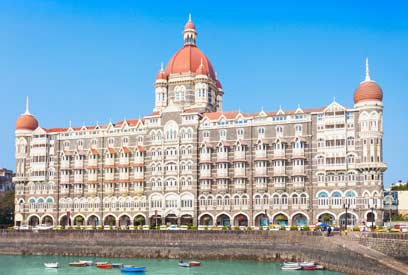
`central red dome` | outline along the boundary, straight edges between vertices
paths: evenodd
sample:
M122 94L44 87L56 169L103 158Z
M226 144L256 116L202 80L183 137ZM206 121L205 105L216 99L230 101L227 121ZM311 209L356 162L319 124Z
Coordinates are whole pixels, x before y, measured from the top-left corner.
M204 71L208 72L211 78L215 80L216 79L215 72L211 63L209 59L202 53L200 49L193 45L186 45L182 48L171 58L166 67L166 75L174 74L187 73L195 73L199 67L202 61L204 67Z

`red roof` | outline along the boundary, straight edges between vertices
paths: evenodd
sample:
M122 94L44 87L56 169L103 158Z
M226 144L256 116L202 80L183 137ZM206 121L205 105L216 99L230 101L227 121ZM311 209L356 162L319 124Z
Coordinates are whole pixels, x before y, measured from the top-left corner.
M361 101L374 100L382 101L383 97L383 92L381 88L376 82L372 81L364 81L359 85L355 91L354 96L354 102L355 104Z
M131 153L131 150L127 147L123 147L123 152L126 153Z
M178 51L177 51L175 55L171 58L166 67L166 74L168 75L172 74L191 73L195 73L198 69L202 60L203 66L203 70L209 74L212 79L216 79L215 72L211 63L209 59L194 45L186 45Z
M94 155L99 155L99 151L97 149L93 148L91 148L91 153Z
M114 148L110 147L108 148L108 152L112 154L116 154L116 150Z
M27 113L20 116L16 121L16 130L31 130L31 131L35 130L39 126L38 122L36 118L30 114Z
M145 151L145 147L141 146L137 146L137 150L140 152L144 152Z

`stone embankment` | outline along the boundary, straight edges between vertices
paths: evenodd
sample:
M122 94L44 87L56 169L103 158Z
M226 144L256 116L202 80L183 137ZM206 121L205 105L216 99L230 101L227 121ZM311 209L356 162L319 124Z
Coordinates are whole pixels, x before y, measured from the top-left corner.
M107 231L103 232L93 231L42 231L37 233L31 232L12 232L2 231L0 235L0 254L48 255L83 256L143 258L182 258L207 259L228 259L262 261L281 261L286 260L315 261L321 263L329 269L352 274L364 275L401 274L408 274L408 266L392 258L363 245L364 241L353 235L343 236L324 237L319 233L308 232L264 231L125 231Z

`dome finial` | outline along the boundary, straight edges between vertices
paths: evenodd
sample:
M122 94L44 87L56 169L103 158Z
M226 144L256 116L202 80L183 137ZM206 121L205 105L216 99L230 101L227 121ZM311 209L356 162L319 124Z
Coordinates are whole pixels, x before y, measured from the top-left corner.
M371 81L371 80L369 72L369 67L368 56L366 59L365 67L366 65L365 72L365 81Z
M160 71L163 72L164 70L164 66L163 61L161 62Z
M189 13L188 22L192 22L192 18L191 13Z
M23 114L30 115L29 108L29 98L27 95L26 100L26 102L25 113Z

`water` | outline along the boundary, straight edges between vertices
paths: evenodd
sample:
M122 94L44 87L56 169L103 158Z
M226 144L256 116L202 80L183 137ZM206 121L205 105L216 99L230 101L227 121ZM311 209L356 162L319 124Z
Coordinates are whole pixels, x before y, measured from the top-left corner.
M81 260L106 261L116 263L130 264L137 266L146 266L147 270L146 275L181 275L185 274L198 275L263 275L268 274L273 275L294 274L327 275L340 275L345 273L332 272L324 270L322 271L281 271L279 263L266 263L235 261L201 261L202 265L199 267L186 268L178 267L178 260L148 259L121 259L117 258L113 259L86 257L80 257L38 256L22 256L0 255L0 275L90 275L133 274L131 273L121 273L119 269L104 270L94 267L70 267L67 263ZM43 265L44 262L59 262L61 268L55 269L46 269ZM132 273L139 275L144 273Z

